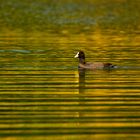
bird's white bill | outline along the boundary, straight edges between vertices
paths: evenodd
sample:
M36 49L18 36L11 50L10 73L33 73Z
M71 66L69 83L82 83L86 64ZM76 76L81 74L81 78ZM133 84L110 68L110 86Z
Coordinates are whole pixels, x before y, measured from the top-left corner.
M78 58L79 56L79 51L75 56L74 58Z

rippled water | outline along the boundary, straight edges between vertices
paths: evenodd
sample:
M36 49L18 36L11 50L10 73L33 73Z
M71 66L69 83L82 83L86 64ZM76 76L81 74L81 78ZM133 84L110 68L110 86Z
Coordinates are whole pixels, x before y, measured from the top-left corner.
M140 48L140 36L138 31L127 32L118 30L110 30L80 31L72 33L68 30L65 29L58 32L51 30L44 32L32 32L27 33L19 31L7 31L0 33L0 137L7 137L10 139L31 139L31 137L38 139L49 139L76 140L95 139L99 140L118 139L132 139L136 140L140 139L140 71L140 61L139 56ZM94 70L78 71L77 67L78 63L74 56L78 50L84 50L88 61L95 61L110 62L119 65L117 69L109 71L101 70Z

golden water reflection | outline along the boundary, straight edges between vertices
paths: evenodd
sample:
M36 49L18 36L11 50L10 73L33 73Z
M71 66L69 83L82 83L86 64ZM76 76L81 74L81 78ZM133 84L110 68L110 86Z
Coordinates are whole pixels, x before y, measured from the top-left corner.
M39 139L74 139L96 139L100 140L105 139L118 139L139 139L140 115L139 110L140 86L139 49L139 35L134 32L130 34L120 31L103 31L99 30L87 33L80 32L77 34L71 34L70 30L55 33L51 31L45 32L44 33L40 32L25 33L20 31L16 32L7 31L0 34L0 88L0 136L4 139L28 139L32 138ZM86 51L87 61L98 61L109 62L119 65L118 69L109 71L99 70L94 71L84 70L79 71L77 67L78 63L73 57L78 49Z

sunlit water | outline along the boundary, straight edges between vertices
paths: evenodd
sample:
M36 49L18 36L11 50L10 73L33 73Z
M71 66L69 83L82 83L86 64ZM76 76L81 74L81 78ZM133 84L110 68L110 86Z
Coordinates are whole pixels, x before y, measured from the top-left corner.
M109 140L119 139L136 140L140 139L140 58L139 60L140 45L139 41L140 39L139 32L134 31L130 32L110 30L80 31L73 33L66 29L59 32L49 30L45 32L32 32L26 33L19 31L5 31L0 34L0 137L9 137L9 139L31 139L31 137L38 139L43 139L80 140L88 139L95 140ZM77 71L78 60L74 58L74 56L78 50L84 50L86 54L86 60L92 62L96 61L109 62L118 65L118 68L110 71L106 70L95 70Z

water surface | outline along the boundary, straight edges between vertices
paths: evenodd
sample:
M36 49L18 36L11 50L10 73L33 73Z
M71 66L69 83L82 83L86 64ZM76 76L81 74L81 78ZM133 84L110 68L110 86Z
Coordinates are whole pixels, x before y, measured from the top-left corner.
M91 139L103 140L114 139L131 139L138 140L140 137L140 85L140 78L139 41L140 37L138 31L129 32L117 30L98 30L85 32L79 29L78 33L72 33L68 30L65 29L58 32L51 30L44 32L35 31L35 32L11 31L7 31L0 33L0 135L4 140L6 136L10 139L29 139L33 138L38 139L60 139L65 140L70 139L74 140ZM118 68L114 70L93 70L79 71L77 67L78 63L78 60L73 58L78 50L84 50L87 57L87 61L95 61L110 62L118 65Z

